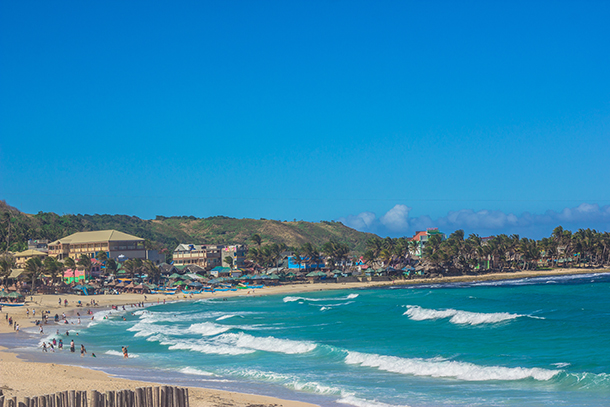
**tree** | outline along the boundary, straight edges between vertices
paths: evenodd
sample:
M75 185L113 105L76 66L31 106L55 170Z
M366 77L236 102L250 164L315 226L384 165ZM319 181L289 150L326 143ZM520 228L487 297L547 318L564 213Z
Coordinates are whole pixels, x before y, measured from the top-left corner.
M143 262L142 259L137 258L133 258L128 260L123 264L123 269L129 274L131 279L133 280L134 279L136 274L142 271L143 266Z
M31 293L35 293L36 284L36 280L43 274L44 268L43 262L40 258L36 256L26 261L25 268L26 275L32 280L31 287Z
M232 256L227 256L224 258L224 262L230 266L228 267L232 269L233 267L234 260Z
M107 254L105 251L99 251L96 255L96 259L102 263L105 263L107 260L108 259Z
M63 272L64 265L53 257L50 257L50 256L45 258L44 262L44 268L46 271L51 277L53 283L55 283L57 278L57 275L61 272Z
M66 268L74 270L76 268L76 264L73 258L68 257L63 260L64 265Z
M259 250L260 250L262 242L262 238L261 238L260 234L256 233L252 235L250 239L252 241L258 246Z
M87 280L87 275L90 273L92 266L91 258L88 256L84 254L82 254L77 262L78 266L79 266L84 270L85 274L84 273L85 281Z
M160 280L161 273L160 269L155 265L153 261L149 260L144 260L142 268L145 273L146 271L147 277L156 283Z
M5 253L0 256L0 276L3 280L4 285L6 285L6 281L11 273L11 272L15 265L15 259L13 255L9 253Z
M113 275L116 274L117 268L117 264L115 260L111 258L109 258L106 262L106 270L108 273Z

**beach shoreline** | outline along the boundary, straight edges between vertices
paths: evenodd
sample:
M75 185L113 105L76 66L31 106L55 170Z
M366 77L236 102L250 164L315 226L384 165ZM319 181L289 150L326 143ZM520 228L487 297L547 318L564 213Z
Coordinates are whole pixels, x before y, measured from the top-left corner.
M146 306L172 302L198 300L206 298L222 298L270 295L288 295L319 291L381 287L395 285L421 285L497 281L567 275L609 273L609 269L597 269L575 268L540 271L522 271L507 273L498 273L475 276L461 276L378 282L340 283L315 283L274 286L255 290L241 290L233 292L204 293L190 296L181 294L170 296L159 294L146 294L146 301L143 294L100 295L89 297L77 295L49 295L29 297L24 307L3 307L2 314L9 314L22 328L31 331L36 328L35 320L39 319L41 311L50 311L49 320L51 321L56 313L60 315L64 312L73 316L78 312L84 320L88 318L87 309L98 312L125 305L127 310L131 310L132 304L144 302ZM0 385L5 395L11 397L16 396L20 398L40 395L62 390L95 390L102 391L126 389L153 385L152 383L119 378L101 371L75 366L52 363L31 362L20 359L15 350L0 346L1 381ZM189 387L193 406L229 405L240 406L258 405L297 406L312 406L312 404L269 397L196 387ZM29 335L24 332L17 333L5 320L0 320L0 333L10 335ZM78 300L85 303L90 299L95 299L98 305L77 307ZM56 325L50 324L44 326L54 331ZM40 380L41 377L53 377L52 381ZM67 308L62 302L68 299ZM30 311L29 319L26 314L26 310ZM36 316L31 315L35 308ZM62 303L60 307L59 297Z

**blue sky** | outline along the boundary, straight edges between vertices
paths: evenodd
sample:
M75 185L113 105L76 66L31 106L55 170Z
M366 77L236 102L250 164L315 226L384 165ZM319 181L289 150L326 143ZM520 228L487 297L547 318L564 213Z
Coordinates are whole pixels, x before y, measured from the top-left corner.
M547 235L559 222L568 228L590 227L608 231L610 223L610 2L560 2L280 1L88 2L1 2L0 7L0 198L26 212L131 214L147 219L159 215L227 216L287 220L339 220L359 229L394 236L409 235L421 227L438 226L448 232L461 227L469 234L518 233L533 237Z

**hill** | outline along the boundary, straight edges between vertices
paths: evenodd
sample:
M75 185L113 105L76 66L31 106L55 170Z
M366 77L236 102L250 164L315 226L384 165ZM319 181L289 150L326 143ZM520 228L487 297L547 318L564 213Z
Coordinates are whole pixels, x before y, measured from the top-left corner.
M40 212L36 214L26 214L0 200L0 251L5 250L8 242L11 250L21 250L26 247L28 238L54 240L76 232L94 230L115 229L147 239L148 248L160 249L166 248L172 251L180 243L207 244L236 244L251 243L247 240L255 233L261 234L263 243L283 243L290 247L297 247L309 242L317 246L331 240L346 243L355 254L364 252L366 241L376 235L357 231L338 222L331 221L311 222L302 221L286 222L263 219L239 219L220 216L205 218L197 218L193 216L166 217L158 216L153 220L141 219L135 216L123 215L59 215L49 212ZM10 227L8 220L10 216Z

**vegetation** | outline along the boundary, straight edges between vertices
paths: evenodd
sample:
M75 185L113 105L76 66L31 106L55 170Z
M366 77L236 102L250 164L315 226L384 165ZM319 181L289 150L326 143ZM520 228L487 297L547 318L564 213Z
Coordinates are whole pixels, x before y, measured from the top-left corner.
M134 216L120 215L59 215L47 212L40 212L35 215L24 214L0 200L0 252L26 250L28 238L56 240L76 232L97 230L114 229L146 239L145 246L150 249L165 250L169 255L179 243L210 244L255 244L260 250L263 245L283 244L289 247L298 247L304 244L322 245L331 240L344 243L354 252L359 253L364 251L367 240L375 235L354 230L338 222L320 222L316 223L302 221L284 222L272 220L238 219L221 216L206 218L198 218L191 216L169 217L158 216L153 220L144 220Z

